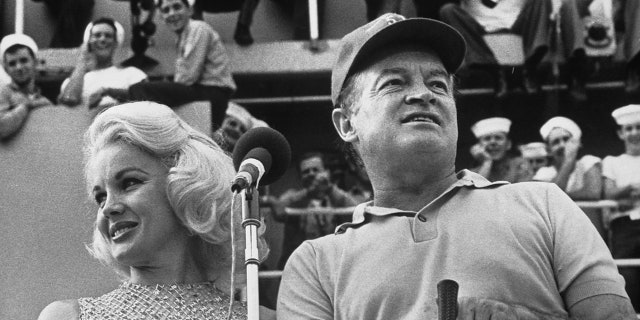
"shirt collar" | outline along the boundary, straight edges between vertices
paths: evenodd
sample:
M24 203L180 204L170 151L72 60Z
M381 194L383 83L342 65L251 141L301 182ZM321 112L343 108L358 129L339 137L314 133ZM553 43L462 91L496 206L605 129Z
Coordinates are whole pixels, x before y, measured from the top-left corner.
M14 91L22 93L26 95L36 94L40 94L40 88L33 83L32 83L23 88L23 87L18 86L15 82L12 81L9 85L10 88Z
M335 234L337 234L345 232L347 228L357 226L365 222L365 217L367 214L375 216L400 215L409 215L414 216L417 212L403 210L395 208L390 208L375 206L373 204L373 200L360 204L355 208L352 217L352 221L341 225L336 228ZM420 211L427 207L444 196L457 189L465 187L478 189L494 187L510 183L505 181L501 181L491 182L482 176L466 169L463 169L456 174L457 180L439 196L424 207Z

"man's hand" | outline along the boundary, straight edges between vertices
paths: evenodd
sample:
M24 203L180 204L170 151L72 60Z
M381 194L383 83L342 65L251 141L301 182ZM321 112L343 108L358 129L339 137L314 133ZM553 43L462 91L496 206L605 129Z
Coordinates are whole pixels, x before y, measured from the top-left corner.
M27 107L32 110L41 107L49 105L52 105L52 102L50 100L43 96L39 95L40 96L35 97L32 99L27 103Z
M90 95L88 99L87 104L89 109L92 109L98 106L107 89L101 88L100 89Z
M479 144L475 144L471 147L470 152L473 158L482 163L489 161L491 161L491 157L484 147Z
M87 43L83 43L80 48L80 54L78 58L77 65L77 67L79 67L88 72L89 71L94 70L96 66L96 59L94 54L90 51L90 47Z
M580 142L576 139L572 138L567 141L564 147L564 155L565 161L568 160L574 160L577 158L577 154L580 147Z
M523 306L511 305L496 300L467 297L462 297L458 299L458 319L463 320L549 320L553 320L568 319L565 317L535 312Z

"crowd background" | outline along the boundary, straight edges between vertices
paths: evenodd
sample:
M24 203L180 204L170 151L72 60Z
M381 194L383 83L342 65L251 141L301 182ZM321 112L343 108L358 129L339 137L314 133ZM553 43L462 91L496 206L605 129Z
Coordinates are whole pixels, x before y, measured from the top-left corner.
M13 246L0 259L13 261L1 274L0 279L9 279L11 275L19 275L3 286L0 317L17 318L26 314L30 320L47 302L65 297L57 296L61 290L70 297L88 295L104 291L116 281L86 254L81 244L89 240L89 235L75 234L72 238L64 235L77 223L91 224L91 215L84 214L84 199L64 198L75 181L82 179L73 163L79 163L78 150L70 151L92 116L83 109L64 109L46 108L44 112L31 118L15 141L4 142L1 147L3 180L13 182L3 184L0 194L10 194L0 204L0 220L9 239L4 245ZM608 155L618 155L624 152L624 146L616 134L617 127L610 115L612 110L630 103L640 103L640 98L624 92L625 65L621 49L611 57L590 59L591 74L587 80L587 101L575 102L554 72L553 60L548 56L540 65L542 90L532 96L519 91L503 99L496 99L492 85L487 80L490 76L484 70L464 69L459 73L457 98L460 134L458 148L457 169L468 168L476 165L468 149L477 142L470 128L478 120L494 116L504 116L513 122L510 134L514 146L540 140L539 127L552 116L561 115L573 119L582 129L583 152L603 158ZM329 99L310 99L306 102L296 102L295 98L327 96L329 92L330 64L323 68L293 72L265 72L261 69L233 72L239 89L232 99L254 102L241 103L251 114L284 134L290 140L295 157L311 151L320 151L326 155L325 165L332 173L333 183L347 191L356 184L357 170L344 156L331 123ZM233 53L256 54L267 44L293 40L294 21L280 5L270 0L262 0L256 8L251 29L254 42L253 47L240 47L234 40L237 12L213 14L205 13L203 19L218 32L229 50L233 70L242 69ZM300 56L316 58L326 65L327 55L332 53L331 40L339 38L367 20L365 1L326 0L320 34L330 42L327 51L314 54L305 49L303 42L280 46L283 56L290 58ZM33 37L42 50L46 50L54 35L55 20L40 1L25 1L25 33ZM151 79L168 77L173 57L169 53L175 44L175 37L156 16L157 29L147 54L160 61L160 65L147 71ZM127 1L95 1L91 17L109 16L122 23L129 43L131 32L129 5ZM277 269L280 248L283 242L284 225L267 215L268 237L273 253L264 264L265 268ZM45 61L40 73L43 92L54 102L64 76L46 65L60 65L60 61ZM277 197L290 189L303 189L297 166L293 165L281 180L270 187L268 193ZM12 33L14 2L0 0L2 8L2 35ZM99 277L103 287L92 292L78 291L87 285L72 286L71 281L91 283ZM410 18L417 13L412 1L404 0L399 11ZM78 277L74 269L78 264L76 258L81 259L84 270L90 270ZM35 302L29 293L37 290L39 286L46 286ZM254 100L258 98L286 98L277 103ZM64 125L55 129L46 126L50 120ZM119 51L117 61L122 61L130 52ZM32 163L29 155L37 149L37 161ZM34 224L41 226L35 231L23 228ZM68 248L69 256L56 256L56 252L64 252ZM562 60L559 65L561 74L567 72ZM47 279L46 283L34 285L35 279ZM27 284L25 274L36 274ZM20 200L17 213L12 200ZM21 271L20 265L30 265ZM38 141L36 135L47 139ZM263 61L265 66L274 61ZM11 152L15 157L4 157ZM76 61L71 59L68 68ZM10 218L20 213L20 218Z

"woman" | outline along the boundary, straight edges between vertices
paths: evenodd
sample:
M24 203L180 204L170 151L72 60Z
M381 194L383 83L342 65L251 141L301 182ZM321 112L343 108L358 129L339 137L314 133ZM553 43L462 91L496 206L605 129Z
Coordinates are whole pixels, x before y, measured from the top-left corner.
M586 155L578 159L578 152L581 145L581 130L575 122L565 117L555 117L548 120L540 129L541 136L545 142L552 158L552 165L539 169L532 180L554 182L571 197L577 200L596 200L601 198L602 188L602 180L601 159L591 155Z
M230 183L235 173L231 160L217 144L185 123L169 107L151 102L137 102L111 107L96 117L86 134L85 172L90 196L96 202L97 214L92 244L88 248L92 255L115 270L125 280L118 288L100 297L53 302L42 311L39 319L99 319L134 318L219 319L226 318L228 301L233 287L231 277L233 266L237 266L235 277L240 281L243 277L243 259L239 258L233 264L232 251L239 253L244 249L244 240L238 211L234 209L235 229L231 227L231 200ZM246 318L245 309L236 303L231 314L233 319ZM266 254L266 244L261 237L258 245ZM232 229L237 236L232 242Z
M59 103L71 106L84 103L90 108L98 107L102 108L129 100L128 88L132 85L147 79L146 74L138 68L132 67L123 67L115 66L113 61L116 50L124 43L124 30L119 23L109 18L101 18L94 21L87 26L84 35L84 42L80 49L80 55L75 68L70 77L63 82L58 99Z

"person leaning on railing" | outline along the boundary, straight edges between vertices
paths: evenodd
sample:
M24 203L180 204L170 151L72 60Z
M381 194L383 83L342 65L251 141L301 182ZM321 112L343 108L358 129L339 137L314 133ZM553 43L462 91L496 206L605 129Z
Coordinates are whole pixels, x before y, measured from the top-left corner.
M617 134L624 143L626 152L618 156L607 156L603 161L604 191L605 197L618 201L621 215L611 221L611 248L613 257L617 259L626 258L640 258L640 104L623 106L613 111L612 115L619 127ZM640 311L640 268L624 268L619 271L625 278L627 291L635 309Z

